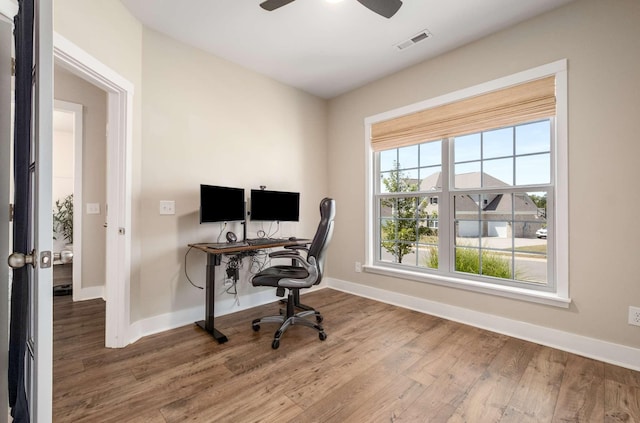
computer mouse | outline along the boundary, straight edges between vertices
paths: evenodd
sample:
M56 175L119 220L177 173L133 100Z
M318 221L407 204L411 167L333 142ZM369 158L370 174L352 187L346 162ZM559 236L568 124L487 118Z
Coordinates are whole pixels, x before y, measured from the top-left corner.
M289 239L288 237L289 241L295 241L298 239L295 237L289 237Z

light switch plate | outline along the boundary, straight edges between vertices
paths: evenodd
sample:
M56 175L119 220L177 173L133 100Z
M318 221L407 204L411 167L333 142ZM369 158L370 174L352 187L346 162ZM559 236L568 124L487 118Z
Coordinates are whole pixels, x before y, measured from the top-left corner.
M159 209L160 215L175 215L175 201L169 200L161 200L160 203Z
M93 215L100 214L100 203L87 203L86 206L86 214L89 215Z

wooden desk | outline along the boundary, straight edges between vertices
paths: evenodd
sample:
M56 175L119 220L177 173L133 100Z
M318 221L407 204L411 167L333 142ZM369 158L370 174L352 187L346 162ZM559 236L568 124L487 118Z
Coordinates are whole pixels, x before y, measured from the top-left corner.
M221 255L230 255L246 253L259 250L282 247L308 244L312 241L308 239L298 239L294 240L284 239L266 243L262 243L258 245L244 245L240 242L238 246L230 244L224 246L226 248L215 248L220 244L208 244L204 243L194 244L188 246L207 253L206 278L205 319L195 323L216 339L220 343L224 343L228 341L227 337L215 328L214 321L215 285L215 267L221 265Z

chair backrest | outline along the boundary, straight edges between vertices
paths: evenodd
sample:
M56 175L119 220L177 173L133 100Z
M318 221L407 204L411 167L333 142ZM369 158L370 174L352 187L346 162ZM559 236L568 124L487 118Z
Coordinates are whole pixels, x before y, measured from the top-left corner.
M316 261L318 269L318 278L313 284L318 284L322 280L326 251L332 237L334 224L335 212L335 200L328 198L324 198L320 204L320 214L321 218L315 235L309 248L308 256L314 257Z

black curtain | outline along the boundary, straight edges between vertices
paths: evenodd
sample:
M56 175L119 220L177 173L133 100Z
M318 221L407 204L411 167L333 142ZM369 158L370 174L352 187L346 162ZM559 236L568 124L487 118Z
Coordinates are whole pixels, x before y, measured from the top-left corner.
M30 184L32 93L34 7L34 0L19 0L19 11L14 20L14 31L16 62L15 89L14 156L14 216L13 235L14 251L29 254L31 241L29 200L30 196ZM25 368L29 319L29 275L30 269L28 265L13 271L11 302L9 355L8 375L9 383L9 403L14 423L26 423L30 422L29 409L25 386Z

